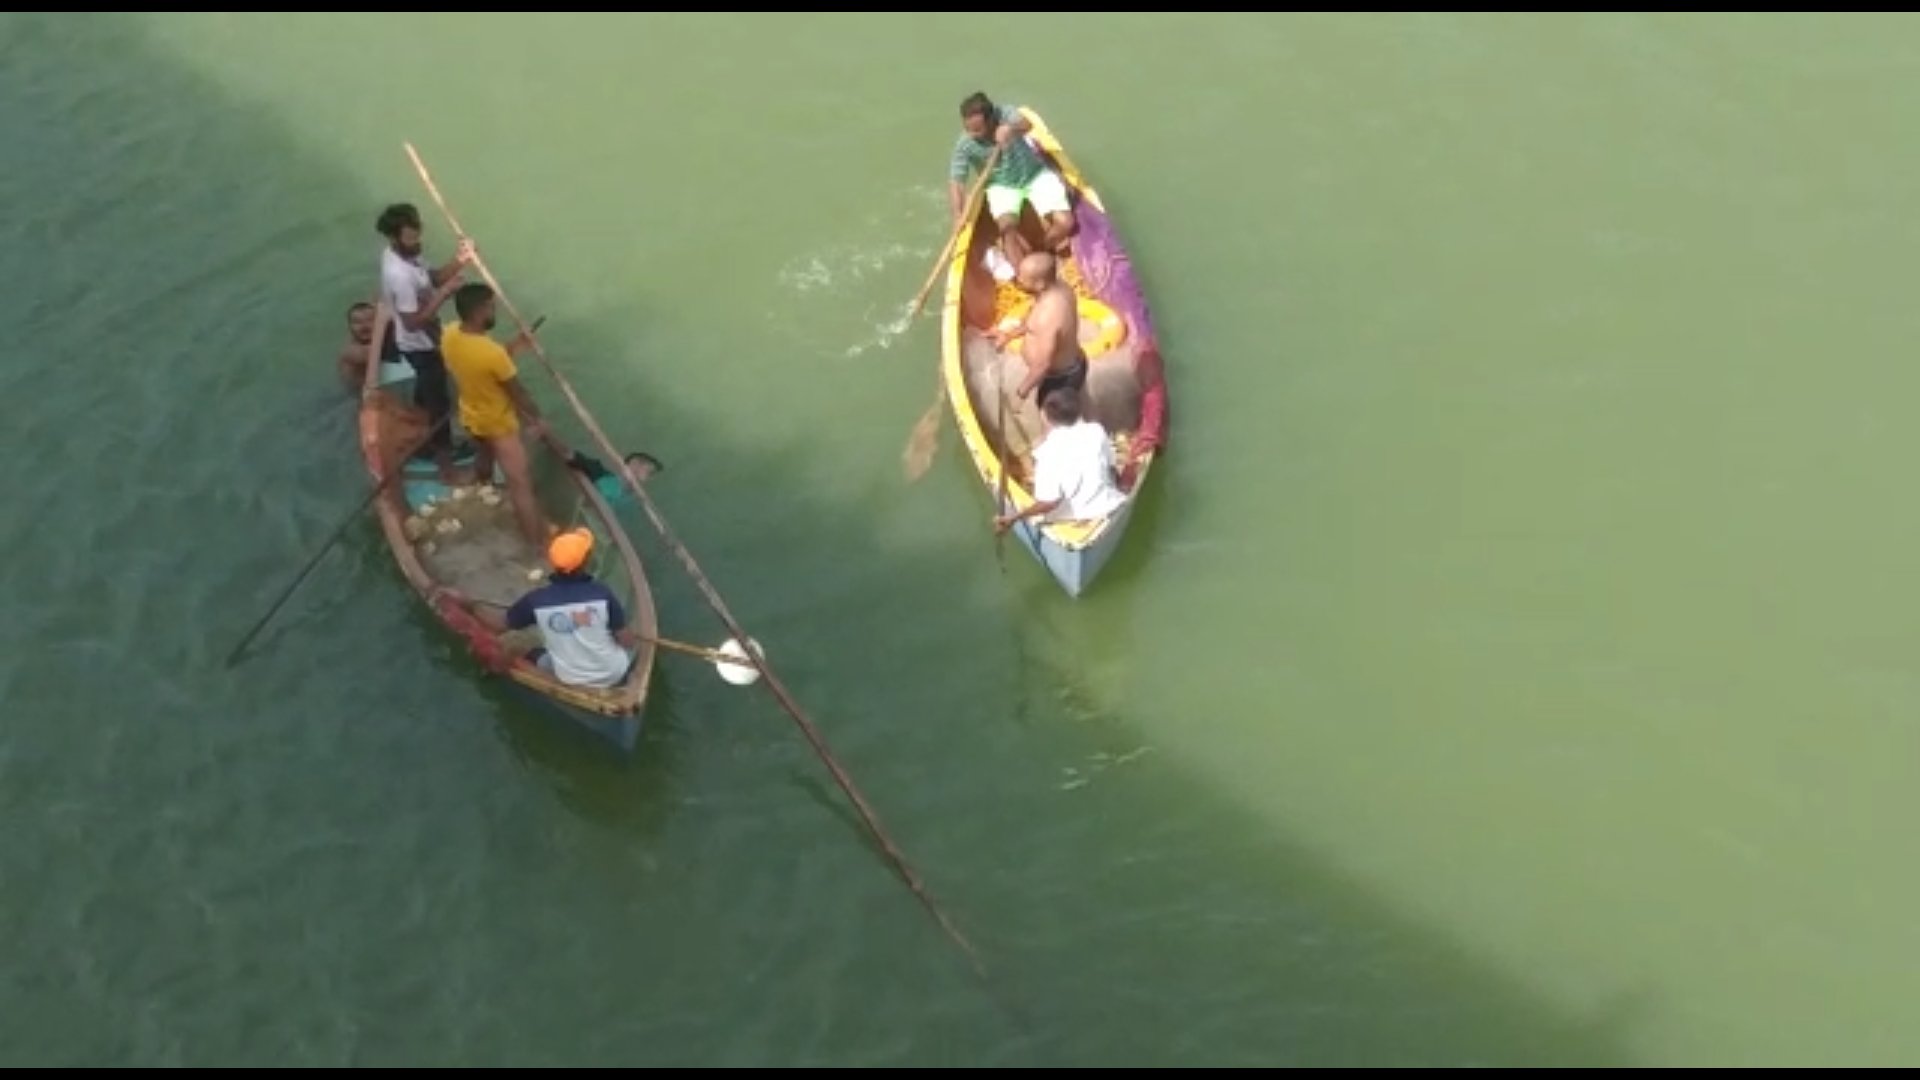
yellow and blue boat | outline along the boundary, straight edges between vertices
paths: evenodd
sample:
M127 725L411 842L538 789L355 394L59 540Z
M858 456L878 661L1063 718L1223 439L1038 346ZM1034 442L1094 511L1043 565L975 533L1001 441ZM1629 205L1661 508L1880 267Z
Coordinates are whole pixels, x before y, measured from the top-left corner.
M1078 229L1059 272L1079 296L1081 342L1089 364L1085 394L1090 416L1112 433L1125 502L1107 518L1091 522L1021 519L1010 531L1071 597L1083 594L1118 548L1168 432L1167 391L1159 346L1143 291L1100 196L1035 110L1021 110L1032 126L1027 138L1068 189ZM1033 299L1009 281L998 281L986 259L1000 238L996 224L976 205L971 219L963 225L948 270L941 334L943 385L963 443L990 497L1000 497L1002 455L1009 465L1002 512L1014 513L1033 504L1031 450L1044 430L1035 402L1012 399L1024 368L1016 341L997 349L986 333L1004 320L1021 316ZM1043 225L1028 205L1018 226L1036 251L1042 249ZM999 430L1004 386L1006 431Z

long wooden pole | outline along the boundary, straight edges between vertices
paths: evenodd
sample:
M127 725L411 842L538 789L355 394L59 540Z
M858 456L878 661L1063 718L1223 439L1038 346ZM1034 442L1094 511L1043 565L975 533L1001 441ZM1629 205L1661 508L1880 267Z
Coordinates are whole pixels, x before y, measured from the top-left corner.
M1008 404L1007 395L1003 384L1005 368L1004 363L996 369L995 383L998 400L998 435L1001 445L999 457L996 499L996 515L1009 513L1006 503L1009 480L1008 474L1011 458L1010 434L1007 428ZM1005 566L1004 545L1005 530L995 528L995 551L1000 570L1004 576L1006 570Z
M860 815L863 822L901 877L953 942L961 949L981 979L986 977L985 967L975 949L932 895L882 827L874 811L827 746L824 738L766 661L753 648L743 650ZM731 635L744 646L750 639L683 544L677 539L643 487L570 384L544 352L537 338L528 332L531 348L573 407L580 420L611 462L617 463L620 474L666 545L672 550ZM435 184L425 164L410 142L404 146L421 180L458 238L470 239ZM477 251L472 264L516 322L525 330L528 325Z
M375 485L350 513L344 516L329 537L311 557L274 602L246 634L238 642L226 658L226 667L231 668L237 664L247 647L293 595L327 553L331 551L352 524L359 519L359 515L388 489L395 479L404 473L404 463L427 444L452 419L450 412L433 425L425 435L399 459L401 464Z

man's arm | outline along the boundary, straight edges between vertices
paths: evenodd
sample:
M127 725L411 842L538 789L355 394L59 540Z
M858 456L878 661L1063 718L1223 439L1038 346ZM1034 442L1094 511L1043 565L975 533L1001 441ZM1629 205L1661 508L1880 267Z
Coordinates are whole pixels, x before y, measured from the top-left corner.
M533 592L525 593L511 605L504 614L503 621L508 630L520 630L529 628L535 625L535 613L532 602Z
M1015 522L1026 518L1050 513L1064 501L1065 494L1056 471L1048 466L1048 462L1036 455L1032 492L1035 501L1024 509L1012 514L1001 514L995 518L996 531L1003 532Z
M1018 521L1030 517L1049 513L1059 506L1062 500L1056 499L1036 501L1023 510L1013 514L1000 516L995 519L996 531L1004 531Z
M545 422L538 407L517 377L517 367L512 359L511 350L524 347L531 339L524 331L503 347L494 352L489 363L490 374L497 380L519 414L536 435L545 434Z
M439 287L452 278L469 262L474 258L475 253L471 241L463 238L457 243L455 256L440 267L429 269L429 277L435 287Z
M543 433L546 425L539 409L516 376L502 380L503 388L513 402L517 411L525 420L530 431L537 435Z
M426 295L424 302L418 297L409 297L407 289L403 288L395 290L394 302L396 319L402 326L411 331L424 331L436 320L438 311L462 283L458 275L448 278ZM404 306L409 302L413 305L411 309Z
M1003 147L1015 137L1024 137L1032 131L1032 124L1021 112L1018 106L1009 105L1001 108L999 118L1000 122L995 133L996 142Z
M618 643L627 648L635 648L639 639L637 633L630 624L623 606L609 588L605 597L608 610L609 629Z
M956 141L950 158L949 177L949 195L952 215L957 223L965 209L966 187L974 166L972 139L963 133Z
M533 338L529 331L522 330L506 343L504 347L510 357L519 354L532 346Z
M429 271L430 278L435 280L434 288L423 298L412 291L411 281L392 281L386 291L392 295L395 320L407 330L419 332L427 330L437 317L437 312L463 283L459 272L474 256L471 245L463 240L457 254L447 267Z

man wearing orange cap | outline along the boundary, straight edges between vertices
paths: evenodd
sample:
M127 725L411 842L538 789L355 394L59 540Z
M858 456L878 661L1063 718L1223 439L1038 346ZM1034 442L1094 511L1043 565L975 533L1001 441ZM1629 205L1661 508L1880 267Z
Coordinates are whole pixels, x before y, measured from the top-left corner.
M632 665L637 638L615 593L585 570L595 544L592 532L584 527L554 535L548 546L548 558L553 570L547 583L527 593L507 609L503 617L478 607L474 614L497 630L518 630L537 626L545 645L529 657L566 684L578 686L609 687L619 683Z

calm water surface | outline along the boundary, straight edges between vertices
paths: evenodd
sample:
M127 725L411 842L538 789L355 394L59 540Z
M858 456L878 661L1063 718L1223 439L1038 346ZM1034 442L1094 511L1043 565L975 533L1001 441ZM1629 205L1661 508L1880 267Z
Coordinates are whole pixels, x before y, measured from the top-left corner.
M0 306L14 332L3 356L0 791L12 830L0 857L0 1059L11 1065L807 1065L1914 1064L1920 888L1909 831L1920 805L1912 408L1920 23L1901 17L1024 17L1062 56L990 47L978 16L280 15L0 15ZM502 695L411 603L370 526L352 530L237 671L219 660L365 489L331 364L345 305L371 288L377 207L423 196L399 145L417 143L465 222L614 438L667 460L656 498L988 962L989 996L878 858L816 760L768 695L666 657L643 755L626 767ZM976 87L1041 109L1104 189L1153 294L1174 385L1173 447L1123 556L1092 596L1071 604L1015 550L998 570L980 492L952 441L921 483L901 482L898 450L934 390L935 325L897 323L944 236L944 166L959 98ZM667 633L713 643L725 633L639 516Z

